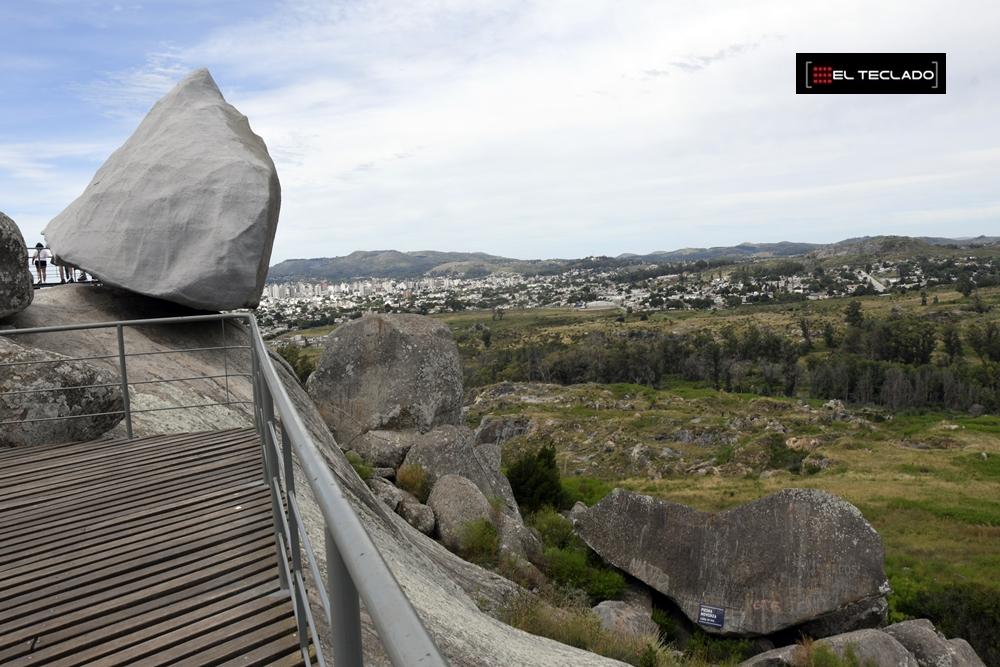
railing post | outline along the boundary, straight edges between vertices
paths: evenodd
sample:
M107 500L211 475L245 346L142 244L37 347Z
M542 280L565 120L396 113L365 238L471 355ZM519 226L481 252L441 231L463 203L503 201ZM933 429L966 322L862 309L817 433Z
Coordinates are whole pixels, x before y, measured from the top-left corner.
M124 414L125 416L127 435L129 439L133 439L133 428L128 387L128 383L124 340L123 325L118 323L117 328L117 336L120 378Z
M359 596L355 585L334 541L330 531L327 527L325 531L327 571L327 585L332 617L330 621L331 640L334 656L334 664L338 667L363 667Z

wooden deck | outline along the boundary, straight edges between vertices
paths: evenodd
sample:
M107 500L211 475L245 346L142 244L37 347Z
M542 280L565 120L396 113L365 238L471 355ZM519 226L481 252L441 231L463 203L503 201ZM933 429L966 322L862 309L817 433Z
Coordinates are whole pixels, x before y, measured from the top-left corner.
M116 665L129 663L203 665L303 664L290 595L280 589L269 492L262 480L259 444L255 432L243 430L0 450L0 665Z

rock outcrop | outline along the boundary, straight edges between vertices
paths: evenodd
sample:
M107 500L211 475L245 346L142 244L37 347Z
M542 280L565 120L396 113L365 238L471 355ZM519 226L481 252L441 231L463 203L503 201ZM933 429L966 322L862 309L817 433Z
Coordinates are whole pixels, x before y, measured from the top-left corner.
M833 654L841 660L849 660L852 655L854 660L845 664L864 665L870 667L919 667L916 659L895 639L886 633L873 629L863 629L822 639L814 643L810 649L814 653L824 650ZM813 664L806 648L801 645L791 645L762 653L742 663L738 667L798 667L805 664Z
M464 535L468 525L479 520L494 524L492 508L484 495L470 480L457 475L444 475L437 480L432 489L427 504L433 511L437 521L437 531L442 543L452 551L459 552L464 546Z
M411 447L422 438L422 434L418 431L402 431L374 430L362 434L350 442L350 447L364 458L366 462L375 467L381 467L398 468Z
M593 611L598 617L602 626L606 629L616 633L640 636L658 636L659 630L657 624L653 621L649 610L617 600L606 600L593 607Z
M910 652L916 660L918 667L985 667L983 662L965 640L948 640L936 630L932 623L926 619L915 619L894 624L883 628L883 632L894 638Z
M27 252L23 236L13 220L0 212L0 320L21 311L31 304L33 297L33 279L27 267Z
M95 439L111 429L122 419L122 393L116 375L89 362L72 360L64 355L20 345L9 338L0 335L0 363L19 364L4 368L0 380L0 422L20 422L0 425L0 445L13 446L62 443ZM33 390L45 390L12 395L7 392L27 392Z
M104 162L82 195L49 223L43 233L60 261L82 268L107 284L199 309L222 310L257 306L264 284L280 209L280 187L275 168L262 139L251 131L247 118L226 102L207 69L192 72L154 106L130 138Z
M433 319L418 315L380 315L363 317L340 326L328 338L318 366L307 381L307 389L342 448L352 448L354 439L372 430L409 430L426 431L439 425L460 423L463 392L461 368L457 348L447 326Z
M618 489L585 512L579 513L575 524L582 539L604 559L673 599L692 622L708 632L735 635L765 635L813 621L835 617L837 627L828 630L842 632L883 620L888 584L883 570L884 552L881 538L854 506L827 493L813 490L787 489L731 510L712 514ZM838 613L846 609L853 610L849 616Z
M508 480L501 472L499 459L489 456L481 456L474 444L473 432L468 427L447 425L437 428L424 435L407 452L403 465L414 465L422 467L427 474L429 483L434 484L437 479L445 475L458 475L472 481L486 498L499 498L504 502L507 512L520 518L518 507Z

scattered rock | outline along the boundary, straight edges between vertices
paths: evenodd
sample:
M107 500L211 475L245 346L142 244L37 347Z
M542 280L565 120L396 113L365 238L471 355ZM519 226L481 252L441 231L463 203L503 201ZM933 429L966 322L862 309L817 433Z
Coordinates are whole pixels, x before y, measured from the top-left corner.
M659 629L657 625L652 619L650 611L618 600L606 600L593 607L593 611L598 617L603 628L612 632L640 636L658 636Z
M397 513L401 516L412 526L425 535L432 535L434 531L436 523L436 518L433 510L427 505L421 504L414 499L401 502L396 509Z
M411 447L403 461L403 465L419 465L425 470L430 484L445 475L458 475L472 481L486 498L501 498L505 504L507 512L520 517L509 482L500 470L499 461L493 457L480 457L473 441L472 431L466 427L449 425L437 428L421 436L418 442Z
M207 69L192 72L154 106L130 138L104 162L83 194L53 219L43 232L58 259L99 277L105 284L199 309L224 310L257 306L264 285L279 214L280 187L275 167L261 138L252 132L246 117L225 101Z
M881 631L873 629L862 629L820 640L819 644L828 647L842 659L846 658L849 650L853 652L860 664L874 663L877 667L918 667L918 663L900 642L891 636Z
M501 514L499 518L499 531L500 555L506 554L523 558L535 565L540 566L545 563L544 554L544 545L539 535L531 528L525 525L519 517Z
M830 465L830 460L818 454L811 454L801 461L800 467L802 471L808 474L814 474L827 469Z
M488 444L499 445L513 438L527 434L530 427L530 419L525 416L502 415L498 416L492 415L486 415L482 419L475 433L475 440L477 444Z
M969 414L974 417L982 416L986 411L984 406L980 404L976 403L971 405L969 409Z
M568 517L570 520L575 522L587 512L589 508L586 504L580 501L577 501L568 512Z
M875 667L918 667L917 661L897 640L885 633L875 629L864 629L819 640L813 644L813 652L820 647L825 647L844 660L850 651L855 657L855 661L850 663ZM806 649L802 645L794 644L759 654L741 663L738 667L798 667L805 664L812 664Z
M883 568L884 552L881 538L854 506L825 492L790 488L725 512L705 513L680 505L617 489L580 517L576 523L578 533L592 549L609 562L673 599L693 623L697 622L702 604L725 609L723 628L701 626L708 632L758 636L827 617L835 618L838 632L880 620L864 615L873 605L884 609L884 598L889 589ZM858 604L859 617L841 618L835 612Z
M462 547L463 532L469 523L479 520L486 520L494 524L491 506L477 486L469 480L458 475L450 474L441 476L435 483L426 504L433 510L437 523L437 531L442 543L451 551L459 551Z
M954 651L954 667L986 667L985 663L978 655L971 645L965 639L957 638L947 640L949 645Z
M377 498L383 502L391 510L396 511L401 503L408 502L417 502L415 498L407 492L398 488L391 483L380 477L373 477L367 481L367 484Z
M790 437L785 440L785 446L789 449L796 451L802 451L809 452L816 449L819 445L819 441L815 438L797 437Z
M86 361L74 361L63 355L17 344L0 335L0 363L43 362L6 367L0 377L0 422L60 418L51 420L4 425L0 430L0 445L12 446L62 443L95 439L111 429L122 420L123 401L117 376ZM51 391L24 394L2 395L8 392L36 389L56 389ZM111 385L94 387L88 385Z
M976 665L985 666L968 644L962 640L956 640L969 647L967 652L963 646L951 643L938 632L928 619L915 619L894 624L882 629L885 633L893 637L913 655L919 667L972 667Z
M342 325L329 336L319 364L307 381L307 389L339 443L351 443L357 436L372 430L428 430L439 425L460 423L463 393L461 368L457 348L447 325L428 317L407 314L391 315L369 315Z
M378 478L382 478L391 481L395 479L396 469L389 467L373 467L373 476Z
M371 466L398 468L401 464L406 454L415 442L419 439L421 434L416 431L399 431L373 430L359 435L352 440L339 442L342 448L349 447L359 453Z
M12 219L0 212L0 320L21 311L31 304L34 295L33 280L26 261L27 251L22 234Z

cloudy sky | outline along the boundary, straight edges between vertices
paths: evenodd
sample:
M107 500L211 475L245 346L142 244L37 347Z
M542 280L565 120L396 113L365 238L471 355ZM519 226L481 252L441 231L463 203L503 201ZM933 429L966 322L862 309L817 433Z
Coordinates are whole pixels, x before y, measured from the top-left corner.
M283 186L282 212L273 259L341 255L358 249L477 250L517 257L566 257L778 240L829 241L865 234L965 236L1000 233L1000 6L992 2L871 2L615 0L495 0L171 1L22 0L0 3L0 209L15 219L32 245L47 221L82 191L101 162L125 140L154 101L192 68L208 66L229 101L246 114L273 154ZM944 51L949 55L947 96L795 96L793 55L798 51Z

